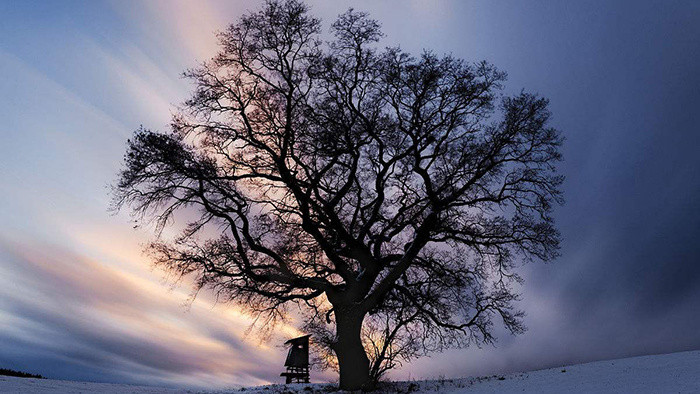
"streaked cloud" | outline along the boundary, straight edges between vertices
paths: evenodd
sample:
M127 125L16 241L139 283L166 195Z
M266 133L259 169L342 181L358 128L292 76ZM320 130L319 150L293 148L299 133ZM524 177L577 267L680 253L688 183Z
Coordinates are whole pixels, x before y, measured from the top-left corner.
M182 304L187 300L186 289L168 289L165 284L143 278L123 270L118 266L91 259L55 246L2 240L0 244L0 258L3 267L0 282L0 331L10 343L22 341L83 369L93 370L106 380L118 381L125 378L131 381L172 384L219 386L238 384L257 384L275 381L283 355L279 348L259 345L260 338L246 332L252 320L239 313L232 313L223 305L215 306L210 299L197 299L186 307ZM281 326L280 333L290 332ZM282 338L276 336L273 341L281 342Z

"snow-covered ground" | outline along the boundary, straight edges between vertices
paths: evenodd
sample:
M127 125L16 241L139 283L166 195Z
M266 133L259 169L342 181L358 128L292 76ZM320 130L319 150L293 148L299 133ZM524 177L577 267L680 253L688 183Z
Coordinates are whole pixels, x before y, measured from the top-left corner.
M451 393L455 394L470 393L700 393L700 351L685 352L596 362L500 376L441 380L388 383L383 386L383 392L402 393ZM197 391L189 391L140 386L17 378L0 376L0 393L116 393L193 393ZM294 384L256 387L223 391L210 391L217 394L240 392L252 394L297 393L304 394L333 392L333 386L321 384Z
M130 393L139 394L158 394L183 393L186 391L155 387L139 386L118 384L83 382L43 379L23 378L4 376L0 376L0 393L25 393L29 394L40 393L83 394L93 393L126 394Z

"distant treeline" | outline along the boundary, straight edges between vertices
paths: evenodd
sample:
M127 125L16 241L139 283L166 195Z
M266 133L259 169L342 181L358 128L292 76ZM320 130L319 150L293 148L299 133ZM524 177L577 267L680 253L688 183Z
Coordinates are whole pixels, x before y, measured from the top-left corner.
M33 378L44 379L44 377L40 375L27 373L13 370L0 368L0 375L17 377L26 378Z

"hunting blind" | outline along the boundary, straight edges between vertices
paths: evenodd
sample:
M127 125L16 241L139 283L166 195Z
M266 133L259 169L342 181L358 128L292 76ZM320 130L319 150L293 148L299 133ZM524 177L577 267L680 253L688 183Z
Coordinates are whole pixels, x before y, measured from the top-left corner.
M286 377L286 384L293 383L309 383L309 339L310 335L306 335L301 337L291 339L285 342L285 345L289 345L290 347L285 363L286 371L279 375Z

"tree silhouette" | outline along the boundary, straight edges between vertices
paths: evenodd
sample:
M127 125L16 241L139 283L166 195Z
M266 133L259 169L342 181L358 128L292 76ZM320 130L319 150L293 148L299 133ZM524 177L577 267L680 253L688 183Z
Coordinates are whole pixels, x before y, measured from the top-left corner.
M471 64L451 56L437 56L428 50L415 58L397 48L377 49L381 35L379 24L364 13L349 10L332 23L332 41L322 42L320 23L299 0L269 1L260 10L244 16L220 35L221 50L213 59L185 73L197 85L193 95L174 118L169 133L140 128L129 142L124 165L114 189L115 208L127 206L138 216L156 221L158 233L173 219L188 221L179 236L169 239L159 236L149 249L156 263L177 274L194 276L197 288L211 288L223 299L273 320L284 315L290 305L299 305L317 342L337 357L341 389L367 388L388 369L427 351L493 341L492 321L497 318L514 334L522 331L521 313L514 309L515 263L522 259L550 259L557 254L559 239L550 214L553 204L559 203L561 178L556 172L561 137L548 124L548 100L528 93L498 98L506 74L486 63Z

